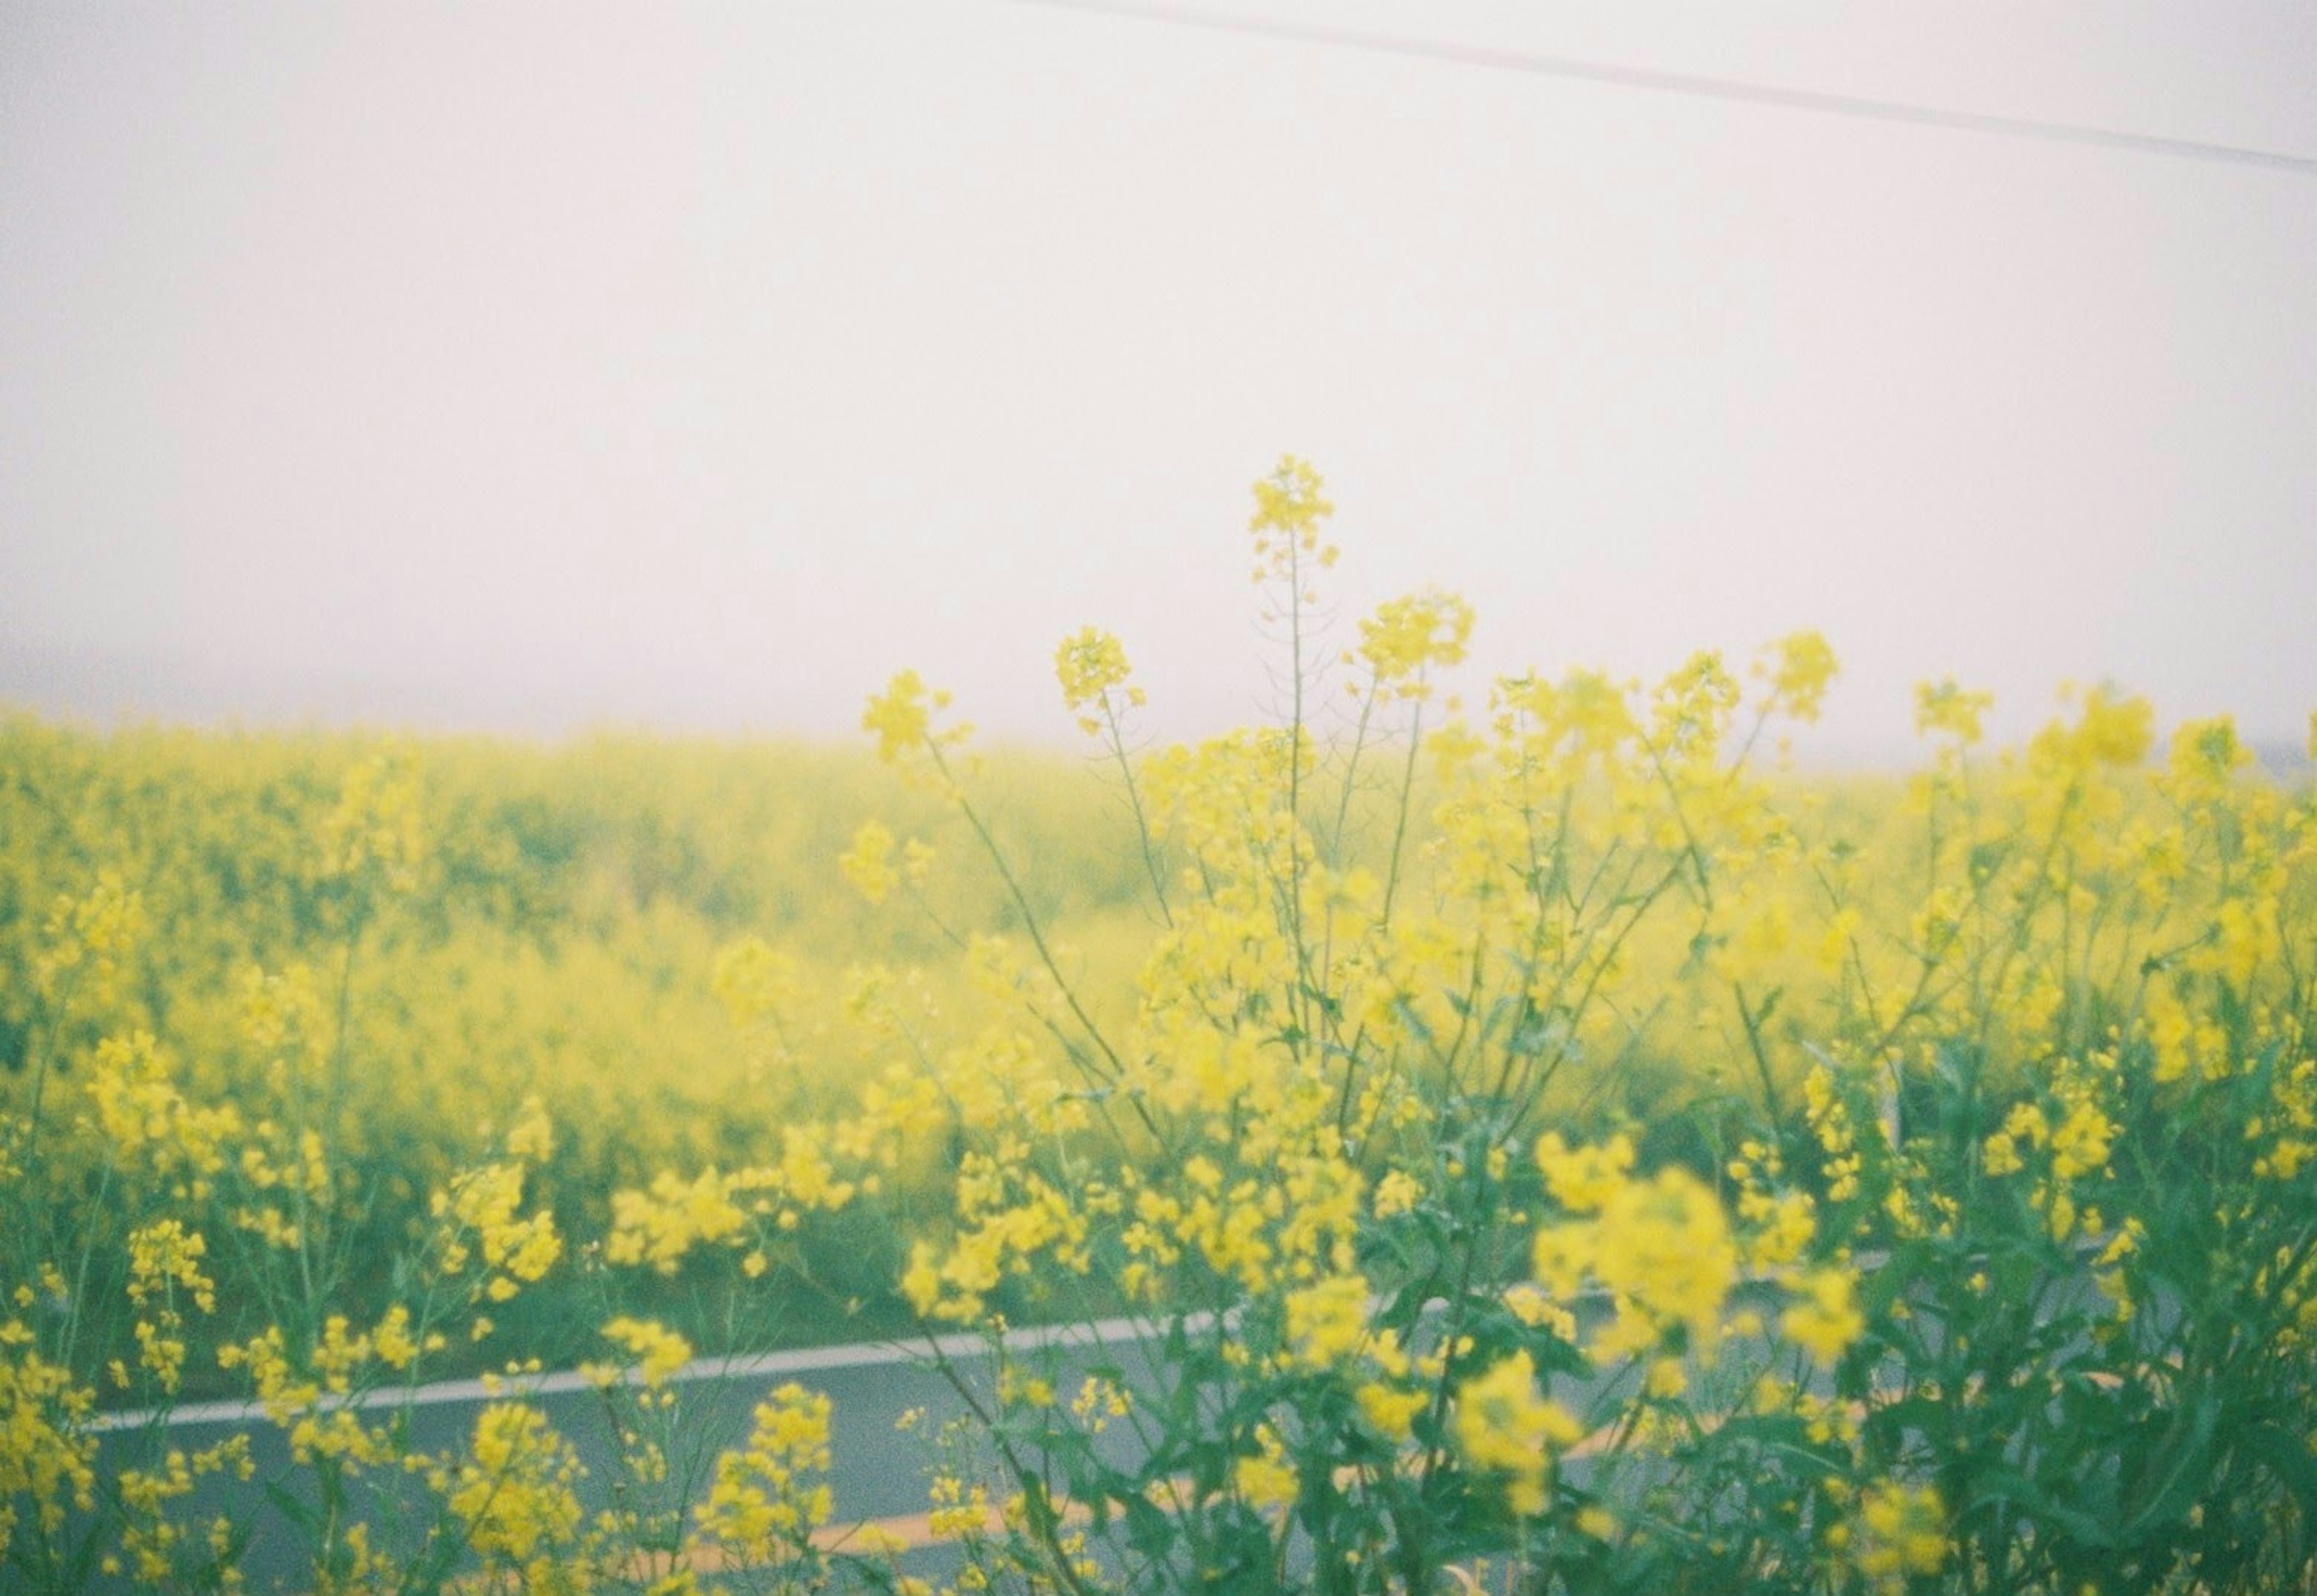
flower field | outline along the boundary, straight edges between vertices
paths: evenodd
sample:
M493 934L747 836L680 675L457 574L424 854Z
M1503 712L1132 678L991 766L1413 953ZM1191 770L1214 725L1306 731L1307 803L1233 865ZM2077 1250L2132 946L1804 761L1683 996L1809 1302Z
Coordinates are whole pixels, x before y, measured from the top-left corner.
M547 749L473 740L0 727L0 1588L235 1590L258 1534L294 1537L300 1592L914 1590L899 1551L833 1522L828 1402L801 1386L773 1393L735 1448L693 1458L679 1369L698 1354L891 1335L986 1337L994 1379L955 1372L966 1421L925 1438L926 1508L963 1591L2244 1592L2312 1589L2317 1552L2317 794L2260 772L2225 719L2160 729L2144 702L2094 688L2021 748L1983 747L1984 698L1950 681L1919 691L1912 776L1806 776L1781 762L1780 737L1816 717L1837 659L1815 632L1774 641L1750 662L1701 654L1646 686L1586 672L1501 679L1469 705L1447 698L1474 616L1456 596L1427 590L1325 633L1329 507L1316 472L1291 459L1257 485L1250 532L1262 623L1281 649L1279 721L1189 748L1144 747L1126 649L1094 629L1061 641L1056 674L1091 758L980 749L944 695L906 670L869 703L862 750L605 738ZM261 1479L246 1442L183 1448L170 1410L219 1395L258 1401L287 1438L288 1475ZM594 1371L620 1457L585 1471L523 1376L576 1365ZM458 1445L420 1445L391 1394L477 1371L507 1382ZM1095 1368L1006 1328L1128 1317L1141 1346Z

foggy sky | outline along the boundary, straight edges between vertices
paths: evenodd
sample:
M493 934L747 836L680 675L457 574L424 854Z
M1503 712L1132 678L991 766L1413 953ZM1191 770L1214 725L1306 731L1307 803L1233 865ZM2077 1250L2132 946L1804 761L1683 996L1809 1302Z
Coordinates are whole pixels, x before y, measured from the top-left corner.
M1248 578L1247 485L1285 450L1318 462L1338 505L1336 644L1378 598L1436 580L1480 605L1472 695L1494 671L1596 664L1638 674L1816 624L1846 662L1822 743L1838 753L1905 745L1910 684L1950 673L1997 693L2005 733L2041 722L2062 679L2114 678L2177 717L2232 710L2250 733L2301 742L2317 693L2317 177L2286 172L1827 116L981 0L670 6L0 4L0 700L90 713L560 731L600 722L846 734L864 697L903 665L954 688L972 719L1015 737L1069 738L1050 672L1055 641L1088 622L1119 632L1150 692L1154 735L1211 732L1262 713L1269 653ZM1891 8L1230 3L1232 12L2317 156L2317 10L2306 4Z

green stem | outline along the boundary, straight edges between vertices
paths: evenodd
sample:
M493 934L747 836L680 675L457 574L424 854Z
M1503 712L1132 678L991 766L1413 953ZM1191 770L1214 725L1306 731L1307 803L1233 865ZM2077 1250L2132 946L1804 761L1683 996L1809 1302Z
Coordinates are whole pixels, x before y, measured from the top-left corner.
M1006 858L953 773L937 743L929 737L925 740L937 768L1006 888L1044 968L1055 982L1071 1012L1111 1066L1112 1074L1103 1084L1111 1084L1125 1073L1126 1065L1083 1006L1044 938L1036 916Z
M1110 736L1111 751L1121 773L1132 811L1141 854L1164 922L1171 929L1174 923L1164 879L1154 849L1154 842L1132 764L1126 754L1123 737L1115 708L1106 689L1101 701Z
M1389 928L1400 879L1401 861L1412 799L1412 790L1421 738L1423 719L1423 703L1419 699L1415 704L1407 754L1403 766L1401 785L1385 885L1385 892L1378 929Z
M1380 687L1380 681L1372 675L1357 722L1339 795L1331 853L1334 861L1341 864L1350 804L1355 784L1356 774Z

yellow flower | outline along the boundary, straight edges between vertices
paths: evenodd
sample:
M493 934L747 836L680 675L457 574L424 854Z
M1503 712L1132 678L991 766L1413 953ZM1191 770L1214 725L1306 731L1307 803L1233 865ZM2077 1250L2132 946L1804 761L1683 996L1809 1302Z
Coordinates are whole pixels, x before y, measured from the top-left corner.
M1631 1139L1620 1134L1601 1146L1570 1149L1557 1132L1545 1134L1536 1147L1536 1160L1554 1198L1573 1214L1597 1211L1624 1188L1636 1154Z
M1937 1574L1944 1565L1948 1549L1946 1510L1937 1489L1930 1486L1906 1486L1885 1481L1868 1489L1860 1500L1851 1552L1856 1566L1881 1591L1895 1592L1903 1589L1910 1576Z
M1056 651L1056 671L1067 708L1073 713L1082 731L1091 735L1101 729L1102 719L1086 711L1098 707L1105 716L1114 716L1122 706L1140 707L1146 700L1141 688L1130 687L1123 696L1123 705L1111 698L1112 690L1126 686L1131 671L1123 646L1114 635L1089 626L1062 641Z
M1507 1475L1507 1498L1515 1511L1525 1516L1543 1512L1547 1503L1547 1484L1554 1455L1576 1444L1585 1434L1582 1423L1539 1391L1530 1354L1521 1349L1495 1363L1483 1374L1461 1385L1455 1394L1454 1427L1459 1450L1474 1470Z
M425 1349L411 1333L408 1310L397 1304L389 1309L369 1338L370 1344L377 1358L389 1367L399 1370L407 1369Z
M1414 1209L1422 1198L1423 1189L1419 1182L1404 1171L1394 1170L1386 1173L1377 1183L1371 1199L1373 1214L1380 1221Z
M1795 632L1776 642L1758 670L1770 680L1774 705L1800 722L1812 722L1818 721L1825 692L1838 668L1836 655L1821 633L1808 630Z
M901 879L892 861L897 841L891 830L874 819L863 822L855 831L851 847L839 857L839 865L847 882L872 905L881 904Z
M1693 1349L1708 1351L1720 1340L1722 1310L1740 1271L1740 1256L1725 1213L1713 1191L1685 1170L1666 1169L1647 1181L1623 1180L1604 1196L1597 1217L1549 1225L1534 1237L1534 1274L1554 1294L1565 1297L1579 1290L1588 1273L1617 1298L1617 1314L1595 1344L1597 1354L1624 1358L1653 1349L1676 1328L1685 1331Z
M174 1218L157 1221L130 1233L130 1276L127 1290L132 1302L141 1306L157 1294L178 1286L192 1293L197 1305L205 1313L215 1311L215 1286L202 1272L200 1260L207 1254L206 1241L200 1233L186 1230L181 1222Z
M1083 1383L1078 1395L1071 1403L1071 1412L1094 1433L1102 1432L1111 1419L1124 1417L1132 1412L1132 1401L1131 1393L1104 1377L1089 1376Z
M1287 1462L1284 1444L1267 1424L1257 1428L1256 1438L1260 1452L1235 1458L1232 1468L1232 1485L1238 1496L1248 1505L1259 1511L1287 1507L1296 1500L1300 1489L1297 1476Z
M1364 1383L1354 1394L1365 1422L1389 1440L1402 1441L1410 1438L1414 1420L1428 1405L1429 1396L1425 1391L1398 1387L1381 1380Z
M963 724L935 730L934 718L953 702L948 692L930 689L916 670L905 669L891 678L884 694L872 697L863 715L862 729L876 735L880 758L890 764L899 764L917 755L963 740L971 730Z
M2015 1137L2008 1132L1999 1131L1988 1136L1983 1145L1982 1169L1985 1175L1992 1179L1998 1179L2018 1171L2023 1166Z
M1824 1363L1835 1363L1865 1330L1865 1321L1855 1302L1853 1278L1846 1269L1825 1269L1813 1272L1803 1283L1808 1300L1787 1308L1781 1323L1786 1336Z
M509 1157L534 1164L543 1163L551 1156L554 1146L553 1124L541 1098L535 1092L525 1096L505 1135L504 1145Z
M2124 695L2105 684L2083 694L2070 693L2080 698L2081 709L2077 724L2071 728L2055 724L2038 734L2031 747L2031 753L2052 765L2085 771L2096 767L2125 767L2139 764L2146 756L2153 737L2153 707L2146 699Z
M658 1388L692 1359L693 1349L684 1338L655 1322L620 1315L603 1325L602 1334L618 1344L638 1360L639 1371L646 1387Z
M648 1191L621 1190L613 1195L613 1228L605 1248L605 1257L614 1264L649 1263L662 1273L671 1274L696 1244L730 1241L743 1233L749 1216L735 1199L738 1189L734 1178L711 1168L687 1183L667 1170L657 1175Z
M1357 1354L1366 1336L1368 1286L1364 1278L1355 1273L1332 1277L1289 1294L1284 1304L1286 1334L1299 1361L1316 1368L1330 1367Z
M67 985L67 976L86 977L95 989L84 996L102 1000L117 982L123 961L142 936L148 921L139 893L128 888L117 870L101 870L93 889L81 900L60 895L53 904L45 927L47 945L34 962L35 983L46 992L62 996Z
M1993 704L1991 694L1964 690L1950 677L1935 685L1927 683L1916 686L1915 726L1919 735L1943 734L1953 738L1958 745L1973 745L1982 738L1983 716Z
M1531 1327L1546 1329L1562 1340L1574 1343L1579 1331L1574 1314L1568 1309L1556 1304L1543 1291L1534 1285L1523 1282L1507 1288L1503 1295L1505 1305L1521 1323Z
M702 1530L755 1564L792 1557L803 1549L812 1530L828 1520L834 1500L825 1475L829 1466L830 1399L791 1383L783 1385L755 1410L756 1426L747 1444L718 1458L715 1482L698 1515Z
M1256 508L1248 525L1257 550L1257 579L1295 580L1306 559L1323 568L1334 564L1337 550L1322 542L1320 528L1335 508L1323 496L1324 486L1317 471L1306 462L1287 454L1271 474L1254 484Z
M434 1478L450 1511L465 1525L469 1544L486 1558L549 1571L574 1547L585 1516L574 1487L583 1472L574 1451L537 1409L520 1403L494 1403L478 1417L470 1460L454 1470L445 1467Z
M1770 1268L1789 1264L1801 1256L1817 1234L1817 1221L1813 1201L1804 1193L1792 1192L1773 1197L1765 1192L1749 1191L1740 1196L1740 1206L1741 1215L1759 1227L1748 1248L1751 1261L1758 1266Z
M2105 1166L2117 1127L2098 1106L2085 1099L2074 1103L2065 1118L2051 1134L2053 1174L2060 1179L2072 1179Z
M323 822L320 874L325 880L355 880L373 877L393 891L407 891L416 882L416 866L424 854L424 828L419 782L416 767L401 750L389 749L365 758L346 771L337 804Z
M541 1280L561 1256L562 1243L550 1213L519 1214L526 1170L521 1161L500 1161L462 1171L431 1198L430 1208L438 1222L435 1238L436 1256L444 1276L461 1275L479 1250L491 1275L480 1288L496 1302L513 1296L519 1285Z
M1472 606L1460 596L1435 588L1383 603L1373 616L1361 621L1359 655L1368 662L1377 686L1404 699L1423 699L1431 694L1427 674L1433 666L1452 667L1463 659L1474 620Z

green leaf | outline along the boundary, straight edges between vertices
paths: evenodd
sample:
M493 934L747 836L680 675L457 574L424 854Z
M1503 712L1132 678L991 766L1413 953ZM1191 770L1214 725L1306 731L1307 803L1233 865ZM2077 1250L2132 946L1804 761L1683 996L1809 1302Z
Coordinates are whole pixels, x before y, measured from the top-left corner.
M1971 1501L1962 1516L1966 1518L1982 1507L1999 1502L2008 1502L2021 1510L2036 1528L2038 1544L2048 1541L2050 1530L2062 1531L2080 1547L2095 1550L2110 1550L2121 1544L2113 1528L2088 1512L2059 1501L2035 1482L2012 1470L1992 1470L1980 1476L1981 1493Z

